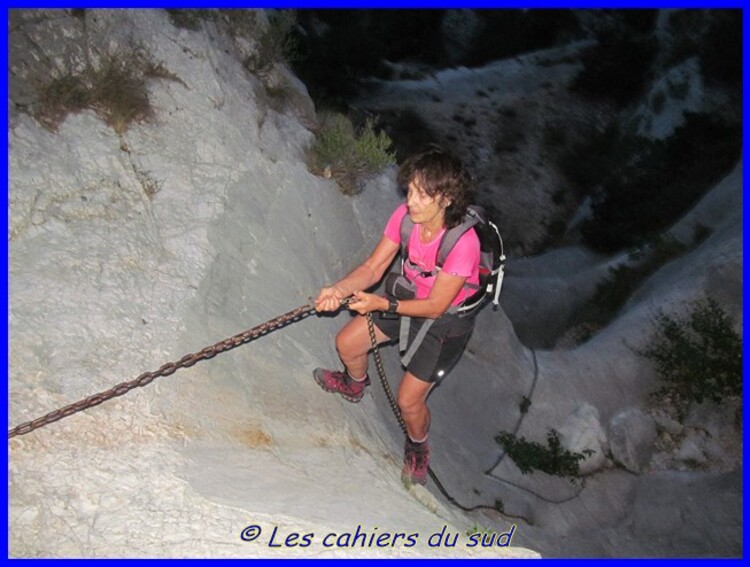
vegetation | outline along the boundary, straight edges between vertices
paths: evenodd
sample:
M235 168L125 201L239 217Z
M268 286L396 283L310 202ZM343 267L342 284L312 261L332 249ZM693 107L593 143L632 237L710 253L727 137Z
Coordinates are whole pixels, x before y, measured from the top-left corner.
M708 189L730 171L741 156L741 117L731 110L735 105L729 104L726 112L709 114L686 113L684 123L666 141L652 140L619 130L614 125L588 136L582 142L570 141L568 149L555 153L560 169L572 185L579 198L590 195L592 199L592 218L581 227L586 244L606 254L641 245L662 232L699 200ZM663 65L674 65L690 57L698 57L705 81L733 87L741 84L741 13L736 10L677 10L668 17L675 39L674 43L658 46L653 39L654 11L617 11L618 18L597 32L598 44L583 55L583 70L574 82L574 90L624 106L638 100L651 76L653 63L659 49L665 48ZM678 99L685 96L685 85L671 84L667 92L653 93L650 102L654 113L662 112L667 95ZM552 144L558 134L554 131L548 134Z
M38 101L33 114L43 125L52 131L56 131L67 115L87 109L92 109L109 125L118 133L124 133L132 123L150 119L152 112L146 82L148 78L163 78L183 83L177 76L167 70L161 63L157 64L134 51L104 55L98 68L89 68L78 74L67 72L51 80L41 88Z
M466 536L479 535L492 534L496 533L495 531L481 526L475 523L466 530L465 534Z
M352 195L360 192L362 183L367 178L380 172L388 166L395 163L394 153L390 151L392 143L389 137L383 132L375 132L375 120L367 119L362 127L357 130L347 116L338 113L322 114L320 128L313 143L307 151L307 165L311 172L335 179L345 194Z
M145 65L136 57L130 57L122 55L107 56L102 65L92 76L89 105L117 132L122 134L132 122L148 119L152 113L145 78Z
M171 22L175 27L195 31L199 30L203 21L212 17L212 10L202 9L166 9Z
M672 237L661 236L643 246L639 247L630 253L630 263L623 264L609 269L611 275L604 281L598 285L592 301L600 311L602 318L601 323L605 322L620 309L635 290L644 280L668 262L684 253L687 247Z
M532 473L537 470L559 477L570 477L571 482L575 482L580 476L579 462L595 452L589 448L580 453L571 452L562 448L558 431L550 429L547 436L547 446L537 442L531 442L522 437L518 438L513 434L506 432L499 433L495 438L496 442L505 450L507 454L516 464L523 474Z
M246 68L253 73L263 76L269 73L277 63L292 63L300 58L297 38L291 33L297 21L296 13L293 9L269 12L269 25L257 36L255 52L248 56L243 63Z
M714 115L685 113L685 123L664 141L647 139L621 133L611 126L584 143L574 145L558 159L560 168L579 193L592 195L592 217L582 225L582 236L592 248L607 253L638 246L655 237L689 210L707 191L736 165L741 153L741 124L728 122Z
M258 26L257 15L260 10L254 9L166 9L171 22L175 27L195 31L201 29L202 24L206 21L225 24L230 35L234 38L241 37L252 38L257 35Z
M89 107L90 94L89 89L81 77L68 72L57 78L53 79L41 88L38 100L38 106L34 114L41 123L50 130L55 131L64 120L68 113L79 112Z
M161 190L164 180L156 180L149 171L141 171L134 166L134 172L138 181L147 197L152 198Z
M204 21L220 22L234 39L241 38L255 42L255 51L246 57L242 64L252 73L261 76L267 75L277 63L291 63L299 59L298 41L293 31L297 23L297 14L295 10L267 10L268 24L263 30L259 25L258 15L261 10L255 9L166 9L173 26L194 31L199 29Z
M593 332L605 325L613 318L640 285L649 277L667 263L677 258L702 242L712 231L699 223L695 228L692 244L685 245L668 235L659 236L632 250L626 262L609 269L609 276L598 284L592 299L575 312L568 324L569 328L578 330L575 336L576 345L589 339Z
M661 396L668 395L673 398L681 414L685 413L688 403L708 400L719 402L730 396L737 396L742 394L742 339L734 329L730 318L714 299L706 297L696 302L684 317L674 318L659 310L655 320L656 330L650 344L639 353L654 362L657 371L667 383L654 395Z

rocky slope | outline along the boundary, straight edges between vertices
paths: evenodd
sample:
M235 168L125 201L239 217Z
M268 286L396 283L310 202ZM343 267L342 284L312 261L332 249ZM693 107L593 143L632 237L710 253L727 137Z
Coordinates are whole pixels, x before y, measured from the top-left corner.
M286 105L271 104L267 86L242 67L243 47L210 21L198 32L173 27L164 10L93 11L80 18L66 12L22 11L11 18L11 71L18 102L28 101L36 71L52 63L74 70L105 54L141 46L176 79L148 79L148 94L155 116L118 134L92 110L69 115L53 133L24 113L14 113L11 126L10 255L10 358L9 427L109 387L309 302L310 295L360 261L397 198L390 178L383 178L358 200L346 199L332 183L310 175L304 166L303 152L312 135L301 123L310 99L296 79L281 68L265 80L287 89ZM455 550L428 547L427 536L445 526L463 535L469 522L425 491L410 494L400 485L398 459L400 440L390 435L372 401L362 411L321 392L310 376L315 365L336 363L332 338L343 316L311 318L105 404L9 442L10 554L19 557L191 557L452 555ZM368 535L397 532L417 536L375 543L356 537L358 530ZM255 525L262 531L255 543L240 539L244 528ZM522 549L497 548L490 555L535 555ZM332 545L322 542L328 533L351 536ZM297 532L300 545L278 544Z

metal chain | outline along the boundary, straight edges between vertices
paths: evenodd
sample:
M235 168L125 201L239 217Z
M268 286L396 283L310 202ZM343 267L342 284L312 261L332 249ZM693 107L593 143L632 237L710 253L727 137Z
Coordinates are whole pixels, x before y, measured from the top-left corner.
M77 402L51 412L37 419L23 423L8 431L8 438L25 434L76 413L100 404L112 398L124 395L134 388L146 386L158 377L171 375L178 369L192 366L202 360L211 358L218 354L244 344L270 332L302 319L306 317L315 310L314 306L308 304L297 308L273 319L205 348L198 352L186 355L176 362L170 362L163 365L156 371L143 373L132 381L121 383L108 390L95 394Z
M380 381L382 385L392 411L395 416L402 431L408 436L407 428L387 379L375 332L374 325L371 313L367 313L366 317L373 354ZM445 488L432 468L428 466L428 474L444 497L452 504L464 511L469 512L482 509L492 510L500 513L507 517L525 520L530 525L534 524L531 520L522 515L516 515L505 512L501 500L496 501L495 505L480 504L472 506L466 506L457 501Z
M402 416L400 410L391 390L390 385L387 380L382 358L380 352L372 318L372 313L367 313L366 317L367 319L368 330L372 347L373 355L380 380L384 390L391 409L403 433L408 436L407 428Z
M169 376L179 369L190 367L202 360L208 359L304 318L314 311L316 307L306 304L259 325L207 347L198 352L183 356L179 361L166 363L157 370L144 373L133 380L121 383L108 390L93 395L74 403L53 411L37 419L23 423L9 430L8 435L9 439L19 435L23 435L69 416L100 404L112 398L124 395L134 388L146 386L158 377ZM387 380L376 337L371 313L367 313L368 329L373 349L373 353L380 380L391 408L404 434L408 435L406 426ZM530 520L522 516L509 514L503 511L501 503L494 505L477 505L470 507L463 505L447 492L437 476L430 466L428 473L440 491L447 500L461 509L468 512L480 509L488 509L500 512L507 517L523 519L531 524ZM348 303L351 299L341 301L342 305Z

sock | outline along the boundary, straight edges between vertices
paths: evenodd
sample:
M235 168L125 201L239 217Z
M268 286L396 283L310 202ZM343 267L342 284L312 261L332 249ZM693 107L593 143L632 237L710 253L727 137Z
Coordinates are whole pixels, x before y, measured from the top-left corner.
M428 433L426 433L423 439L419 440L415 440L410 436L408 436L409 440L413 443L418 444L424 443L426 442L428 437Z
M346 372L346 373L349 378L356 382L363 382L367 377L367 373L361 378L356 378L351 375L347 369Z

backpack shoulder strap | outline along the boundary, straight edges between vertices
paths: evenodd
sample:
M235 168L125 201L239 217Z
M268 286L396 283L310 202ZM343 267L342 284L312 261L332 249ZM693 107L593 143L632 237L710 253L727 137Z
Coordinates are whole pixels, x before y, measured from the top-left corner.
M401 251L403 256L406 256L406 251L408 247L409 240L414 226L411 220L410 216L407 212L402 219L400 227L401 245Z
M448 256L459 239L471 228L481 221L481 219L473 207L469 207L463 221L457 226L450 229L445 232L439 246L436 262L436 267L441 268Z

